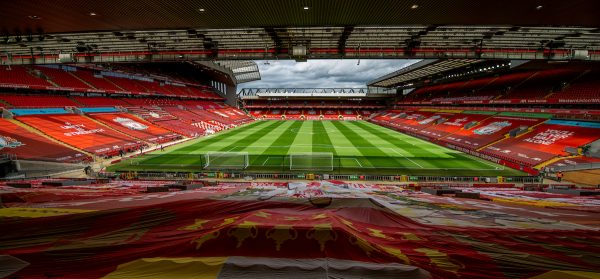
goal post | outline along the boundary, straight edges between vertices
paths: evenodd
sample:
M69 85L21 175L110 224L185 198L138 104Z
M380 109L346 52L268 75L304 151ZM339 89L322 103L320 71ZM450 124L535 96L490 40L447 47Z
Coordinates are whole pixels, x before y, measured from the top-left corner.
M334 167L334 160L332 152L306 152L302 153L290 153L289 156L290 170L300 170L309 171L313 170L324 171L332 171Z
M246 169L249 164L248 152L210 152L203 155L204 157L204 161L203 168L206 169L218 170L223 169Z

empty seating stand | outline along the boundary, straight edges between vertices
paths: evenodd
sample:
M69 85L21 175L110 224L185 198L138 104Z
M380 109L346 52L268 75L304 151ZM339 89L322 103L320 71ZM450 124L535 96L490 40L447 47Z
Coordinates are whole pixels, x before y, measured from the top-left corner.
M116 85L124 91L130 92L133 94L147 94L151 92L145 87L142 85L150 82L144 82L126 78L121 78L105 76L107 77L103 77Z
M65 70L53 68L39 66L34 68L40 71L46 76L53 82L60 87L65 88L70 88L74 90L81 90L85 91L91 89L93 89L85 83L75 77Z
M593 98L598 99L600 95L600 72L593 71L583 75L572 83L565 89L552 95L550 98L563 99L588 99Z
M123 90L101 76L94 75L93 71L82 69L75 71L72 73L82 80L94 87L94 88L99 90L104 91L111 93L118 92L123 92Z
M97 155L106 156L113 156L118 154L119 150L130 151L138 149L144 143L125 135L112 130L91 120L86 117L78 115L68 114L66 115L36 115L17 117L18 120L27 124L41 131L51 137L67 144Z
M5 154L16 155L16 159L72 163L87 161L92 158L78 151L53 142L44 137L29 131L24 128L5 119L0 119L0 140L2 147L0 153Z
M520 126L531 127L544 121L547 119L504 116L493 116L482 121L477 125L469 129L461 129L441 139L443 142L469 149L477 149L501 139L510 131L520 127Z
M440 138L454 133L463 130L467 130L467 125L473 125L491 116L490 115L476 114L466 114L460 113L448 118L449 119L439 124L435 124L424 129L418 132L432 138Z
M5 94L1 94L0 99L8 103L13 107L24 108L46 108L59 107L74 106L76 107L81 105L64 96L56 95L25 95Z
M114 129L122 132L133 137L154 143L162 143L172 141L180 138L182 136L148 122L133 115L122 113L97 113L87 115L101 122Z
M503 140L485 148L482 152L510 161L514 161L529 166L534 166L558 156L563 156L570 155L564 149L568 147L575 149L596 140L600 139L600 128L585 127L572 125L549 124L543 123L530 132L519 137Z
M156 122L168 120L173 120L177 118L165 111L161 108L157 106L152 107L150 106L139 107L135 106L130 106L125 108L130 112L139 116L151 122Z
M121 99L102 97L89 97L73 96L71 98L85 107L107 107L122 106L126 106L131 105Z
M561 82L569 80L575 77L578 72L561 69L554 69L550 70L538 71L528 79L522 83L516 85L516 87L500 98L504 99L542 99L549 95L552 91L560 86Z
M0 66L0 86L5 87L23 88L44 89L50 89L54 87L52 84L41 78L36 76L31 68L27 68L23 66L9 66L11 67Z
M156 122L155 124L166 129L182 134L189 137L195 137L199 136L204 135L206 129L202 128L202 124L198 124L202 121L194 122L190 123L178 120L166 120L164 121Z

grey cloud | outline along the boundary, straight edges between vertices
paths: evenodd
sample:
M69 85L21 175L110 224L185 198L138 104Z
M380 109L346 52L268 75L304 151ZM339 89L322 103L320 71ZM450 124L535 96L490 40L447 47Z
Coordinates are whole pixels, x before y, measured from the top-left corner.
M267 64L263 61L256 61L259 67L262 79L263 80L241 84L238 88L299 88L303 87L346 88L366 87L366 82L383 75L400 69L418 61L419 60L361 60L359 65L357 65L357 60L345 60L310 60L307 62L296 62L292 60L287 60L271 61Z

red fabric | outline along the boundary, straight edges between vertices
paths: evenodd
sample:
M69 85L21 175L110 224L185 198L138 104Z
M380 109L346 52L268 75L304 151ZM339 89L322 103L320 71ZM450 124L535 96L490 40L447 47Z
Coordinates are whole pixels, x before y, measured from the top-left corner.
M507 156L513 159L528 165L535 165L560 155L569 155L563 150L567 147L572 147L577 148L600 138L600 129L562 125L546 124L541 124L531 132L516 138L507 139L485 148L485 153L503 156Z
M91 120L83 116L77 115L34 115L19 117L17 119L39 130L56 139L81 149L97 154L103 155L107 154L112 155L117 154L120 149L135 149L141 144L139 141L125 135L114 131Z
M48 139L33 133L7 120L0 119L0 137L4 142L2 147L0 153L5 154L15 154L18 159L41 160L46 161L69 162L77 162L89 160L88 156L77 151L50 141Z
M467 130L460 130L444 138L443 141L457 145L473 149L477 149L502 138L510 131L523 125L530 127L546 120L547 119L510 117L498 116L494 117L488 118L478 123L480 124Z
M162 128L154 125L151 123L130 114L122 113L100 113L96 114L89 114L90 117L100 121L114 129L115 129L133 137L148 141L155 143L160 143L174 140L179 137L179 135ZM130 128L131 123L141 124L141 126L136 125L134 128Z
M558 167L572 166L583 165L587 164L600 163L600 158L595 158L582 156L577 158L572 158L560 160L552 164L548 165L549 168Z
M430 126L420 131L419 133L437 138L445 136L456 132L464 129L463 127L468 124L472 122L479 122L491 116L488 115L465 114L457 114L446 121L440 124Z
M598 255L600 249L595 245L600 239L595 231L561 231L461 228L421 224L386 210L365 207L317 208L307 204L265 201L243 201L199 199L131 207L118 210L105 210L73 215L3 221L4 232L0 236L0 253L17 257L32 264L12 276L27 278L47 277L74 278L98 278L110 273L120 265L140 258L163 257L239 256L300 258L326 257L383 263L390 262L407 263L427 270L436 278L524 278L555 269L599 270L600 264L589 257L574 257L570 255ZM332 228L317 232L318 227Z

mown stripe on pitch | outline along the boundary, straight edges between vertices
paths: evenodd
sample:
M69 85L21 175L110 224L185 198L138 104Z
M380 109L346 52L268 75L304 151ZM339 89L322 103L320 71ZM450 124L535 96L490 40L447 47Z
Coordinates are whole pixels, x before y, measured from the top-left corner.
M322 121L313 121L313 127L312 144L313 142L312 151L315 152L331 152L335 155L337 155L336 151L333 147L331 140L324 126Z
M418 166L403 157L391 157L397 154L390 154L380 149L376 146L372 144L366 139L359 134L350 126L349 122L334 122L334 124L339 130L343 131L344 135L348 137L353 144L358 147L365 147L363 148L357 148L365 158L367 160L375 167L387 167L410 168L418 168Z
M269 159L269 156L262 155L266 150L273 146L275 141L283 134L289 133L290 126L293 124L293 121L285 121L285 123L275 128L269 132L263 137L241 150L247 152L251 155L249 165L262 167L268 163L271 164L275 164L279 161L274 158Z
M203 139L191 145L173 150L169 153L176 153L180 151L185 152L186 154L190 151L194 151L200 149L201 147L205 147L211 144L224 141L225 139L237 136L241 133L255 129L268 124L267 122L260 122L258 121L251 124L242 127L229 130L222 134L218 133L211 137Z
M358 130L363 132L364 134L368 134L375 141L381 141L381 146L386 146L389 151L389 156L397 157L399 155L404 157L402 161L412 168L439 168L438 164L433 163L430 159L424 160L420 154L424 152L419 150L419 146L414 146L406 141L411 139L410 137L402 138L396 138L391 135L375 129L363 123L353 122L348 125L351 125ZM424 153L437 159L432 153Z
M209 144L203 145L199 145L199 148L195 151L204 151L208 150L211 151L215 151L219 150L224 147L236 142L241 139L253 134L262 129L271 125L274 125L274 122L267 122L262 125L256 126L251 129L245 130L234 133L236 134L219 137L214 141Z
M411 150L413 154L417 157L429 157L436 158L440 157L447 158L451 158L453 157L447 149L438 145L432 143L403 133L392 129L367 122L360 122L359 125L363 125L363 127L368 127L372 129L373 133L381 133L387 137L394 138L403 142L406 143L405 147Z
M263 152L263 155L276 155L280 156L283 155L287 155L290 148L293 142L298 134L296 133L287 132L280 135L271 145L268 149ZM297 130L304 124L300 121L294 121L290 127L289 127L288 131Z
M333 144L333 148L338 156L360 156L361 154L359 150L354 145L343 133L343 132L339 130L333 125L333 121L324 121L323 125L328 134L328 136Z
M277 121L271 124L264 126L250 134L226 146L219 149L219 151L227 152L230 151L235 152L240 147L249 146L257 141L272 130L284 124L284 121Z
M453 155L450 155L445 151L450 151L444 147L435 145L431 143L427 143L429 148L424 147L420 150L433 154L425 158L418 156L411 158L414 161L427 168L438 168L442 169L449 168L458 168L473 169L492 168L489 166L485 167L481 167L480 163L463 156L457 157L455 155L459 155L462 153L452 153ZM376 129L366 123L353 123L357 126L359 126L365 130L371 132L376 135L401 148L407 148L407 146L400 143L401 139L394 140L393 135L381 132L375 132ZM442 151L447 156L438 156ZM431 152L431 149L437 149L439 152ZM415 139L407 136L406 140ZM417 144L421 143L422 139L418 139ZM412 150L416 147L412 147L410 154ZM371 124L378 128L375 124ZM389 130L390 132L394 132L393 130Z
M312 133L313 135L312 126L313 128L311 121L300 121L302 124L298 130L292 143L288 151L288 153L312 152Z
M218 134L213 137L204 139L193 144L173 150L167 153L154 155L144 155L150 157L146 159L142 158L139 163L141 165L158 165L170 163L177 163L177 165L186 164L196 164L200 159L193 156L185 156L190 154L202 147L207 143L216 142L232 136L237 135L237 131L243 131L255 128L257 126L263 125L263 123L255 122L238 128L232 129L223 134Z
M219 148L218 147L213 149L209 146L196 146L195 150L185 153L180 153L179 152L180 156L169 156L168 158L164 158L163 164L167 165L172 164L185 164L188 157L195 158L193 154L198 155L198 160L200 160L200 156L201 152L212 151L233 151L232 148L236 146L236 141L229 145ZM260 125L260 128L257 130L252 129L253 132L247 135L241 139L245 139L253 136L260 132L268 129L274 125L281 125L281 123L269 123L266 125ZM235 134L238 136L240 134Z
M361 137L357 134L352 131L345 126L339 121L332 121L331 123L339 133L345 137L347 141L351 144L358 153L359 154L353 154L362 162L364 166L368 164L368 167L376 167L367 157L374 156L386 156L385 153L375 147L366 141ZM366 147L369 149L368 151L364 149L358 147Z
M289 132L289 127L294 123L291 121L285 121L284 124L274 128L258 140L246 146L242 149L238 151L248 152L249 154L253 154L257 155L261 154L271 146L272 146L274 141L278 139L283 133Z
M385 140L408 153L413 155L413 157L430 157L434 158L445 157L452 157L445 152L443 147L428 144L424 145L422 140L418 139L384 127L378 126L374 124L362 122L358 122L353 124ZM432 149L436 149L434 153ZM432 148L425 148L430 147Z

